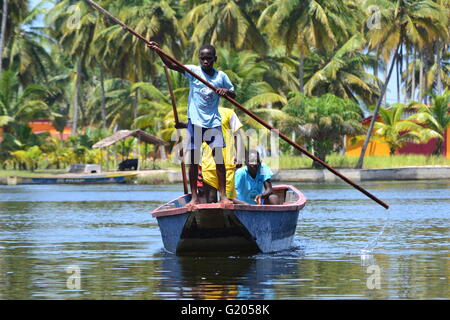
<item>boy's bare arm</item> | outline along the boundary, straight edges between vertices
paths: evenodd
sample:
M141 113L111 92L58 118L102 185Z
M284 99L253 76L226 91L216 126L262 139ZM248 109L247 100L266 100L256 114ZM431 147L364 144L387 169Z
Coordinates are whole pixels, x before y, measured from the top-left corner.
M257 204L261 204L261 200L263 199L267 199L269 196L273 194L272 184L270 179L267 179L264 183L265 190L266 191L261 194L260 194L255 197L255 201Z
M155 50L156 52L160 57L163 62L168 68L179 72L183 74L185 73L185 70L178 65L174 63L170 60L164 55L159 52L161 51ZM151 49L160 49L158 42L150 41L150 44L147 46Z
M224 88L218 88L216 92L218 95L223 96L228 96L234 99L236 96L235 92Z
M175 123L175 128L178 129L186 129L188 127L187 123L183 122L179 121L181 122Z

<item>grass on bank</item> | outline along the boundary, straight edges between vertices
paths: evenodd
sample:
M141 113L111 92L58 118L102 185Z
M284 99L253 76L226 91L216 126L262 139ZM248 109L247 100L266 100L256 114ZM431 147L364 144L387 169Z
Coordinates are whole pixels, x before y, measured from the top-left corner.
M53 174L62 174L67 173L67 170L45 169L39 169L32 172L31 171L19 170L1 170L0 168L0 177L17 176L26 177L30 177L46 175Z
M391 157L379 156L367 156L364 160L364 169L372 169L393 168L417 166L450 166L450 159L440 156L410 155L396 155ZM279 158L279 169L300 169L312 168L312 159L305 156L283 156ZM358 161L358 157L352 157L335 154L328 155L325 162L335 168L355 168ZM269 158L262 160L270 166L276 164Z
M372 169L393 168L419 166L450 166L450 159L440 156L408 155L397 155L392 157L376 156L366 156L364 162L364 169ZM264 158L262 161L272 167L277 167L281 169L312 169L312 160L305 156L296 156L284 155L279 158L278 161L270 158ZM336 154L327 156L326 163L332 167L337 168L354 168L358 160L358 157L349 157ZM67 173L67 170L60 170L52 169L48 170L42 169L38 169L33 172L20 170L0 170L0 177L4 177L17 175L22 176L36 176L44 174L56 174ZM176 170L180 168L179 164L174 163L169 160L155 160L155 166L146 166L145 170L158 169L171 169Z

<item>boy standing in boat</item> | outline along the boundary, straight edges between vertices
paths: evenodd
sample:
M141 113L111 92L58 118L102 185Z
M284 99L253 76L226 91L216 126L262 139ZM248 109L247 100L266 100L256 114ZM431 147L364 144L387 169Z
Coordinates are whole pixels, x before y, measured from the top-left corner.
M277 195L273 194L273 191L271 182L272 172L266 164L261 163L259 153L253 149L249 153L245 166L237 170L235 174L235 186L237 194L237 200L233 201L238 204L269 204L274 205L279 204L279 199Z
M243 126L236 114L232 109L228 108L219 107L219 112L222 119L222 131L225 141L226 146L222 150L226 172L226 194L229 199L236 199L235 180L235 172L236 168L241 166L245 154L244 137L245 134L241 130ZM201 166L199 166L199 175L197 187L203 202L210 203L217 202L218 180L216 170L216 166L213 155L213 151L209 145L202 143L202 157ZM183 122L179 122L174 126L178 129L187 129L187 124Z
M192 196L191 201L187 204L188 208L199 203L197 187L198 168L202 142L206 142L211 147L216 165L216 169L219 185L220 203L233 203L226 195L226 174L225 165L223 159L222 149L225 145L221 127L221 118L218 108L220 96L228 96L235 99L234 86L225 73L212 67L217 59L215 48L210 45L205 45L200 48L199 53L199 58L200 66L190 65L184 66L217 88L216 93L207 86L187 72L182 68L168 59L157 51L164 64L171 69L180 72L189 79L190 87L188 105L188 131L190 135L190 141L187 148L191 155L191 162L189 168L189 182L191 189ZM149 45L150 49L156 49L160 46L155 42L151 41Z
M226 172L226 194L229 199L236 199L235 182L235 171L238 163L242 164L244 151L243 138L244 134L241 130L243 126L236 114L232 109L228 108L219 107L219 112L222 119L222 131L225 141L226 146L222 150ZM213 155L213 150L205 143L202 144L202 160L201 164L203 176L203 181L208 202L217 202L218 179L216 171L216 167Z

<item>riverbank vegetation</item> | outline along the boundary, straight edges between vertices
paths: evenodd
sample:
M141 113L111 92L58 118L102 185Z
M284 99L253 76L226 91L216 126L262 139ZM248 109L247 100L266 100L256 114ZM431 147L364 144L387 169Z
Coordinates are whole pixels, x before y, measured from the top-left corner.
M364 168L374 166L373 161L382 165L396 165L395 159L415 159L418 163L401 160L398 165L428 165L428 161L447 164L442 156L445 131L449 126L450 80L449 26L450 6L449 0L284 1L280 0L212 1L98 0L99 4L148 39L158 41L165 51L183 63L197 64L196 52L202 44L211 43L217 47L218 59L216 67L229 75L237 90L236 100L332 166L358 166L353 158L334 156L343 150L344 135L354 135L356 140L381 139L389 144L392 155L407 142L425 142L432 138L437 139L435 157L379 157L364 157ZM1 1L0 5L0 121L0 167L4 169L38 170L43 169L58 170L72 163L100 163L111 168L122 159L134 157L135 144L132 140L113 147L108 155L106 150L93 150L91 145L121 129L140 129L169 141L175 129L167 83L159 57L141 42L94 10L85 1L65 0L44 1L33 7L28 0ZM182 122L186 120L188 84L182 75L170 71L170 77ZM28 122L47 118L61 135L66 125L70 125L73 135L67 140L31 132ZM292 147L281 141L280 150L286 166L313 166L312 161L301 157L290 158ZM152 162L153 146L146 146L141 153L145 169L157 168L160 161ZM385 120L368 129L360 122L367 116ZM237 111L246 129L259 127L254 120ZM394 90L394 95L386 99L386 89ZM167 161L158 167L171 167ZM223 106L233 107L226 101L222 101Z
M396 155L391 157L369 156L366 157L364 169L400 168L405 167L436 166L450 166L450 160L440 156L406 155ZM264 158L263 162L274 168L278 168L282 170L299 169L313 169L313 164L311 159L307 157L283 155L276 159L268 158ZM32 171L14 170L10 169L0 171L0 177L15 176L37 176L67 173L67 169L44 169L42 164ZM333 167L338 169L347 168L354 168L359 157L349 157L333 153L329 155L327 163ZM150 161L141 169L145 171L157 169L176 170L180 169L179 163L159 159L154 162ZM108 167L106 163L103 163L102 167L105 171L109 169L113 171L118 168L112 166L112 161Z
M366 156L365 161L364 169L396 168L412 166L450 166L450 160L440 156L408 155L395 155L390 157L378 156ZM281 169L300 169L311 168L313 164L311 159L306 157L290 156L280 156L279 160L272 161L270 158L263 160L270 165L276 165ZM358 157L350 157L333 153L327 157L327 163L335 168L354 168L358 160Z

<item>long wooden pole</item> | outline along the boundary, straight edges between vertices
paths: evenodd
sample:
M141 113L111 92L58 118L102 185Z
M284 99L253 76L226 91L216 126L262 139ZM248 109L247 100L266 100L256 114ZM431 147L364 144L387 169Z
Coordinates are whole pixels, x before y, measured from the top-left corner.
M179 121L175 97L173 91L172 86L167 67L165 66L164 65L164 70L167 80L170 95L175 122L178 126ZM180 152L181 163L181 167L183 183L184 193L188 195L188 188L186 172L185 166L184 157L183 147L181 147ZM177 144L181 146L182 139L182 135L178 132L179 139L178 140Z
M317 162L337 176L388 210L388 205L343 175L320 159L316 157L301 146L290 139L278 130L267 123L245 108L232 98L228 96L223 97L233 104L253 119L265 127L270 130L274 130L279 136L281 138L312 159ZM107 11L99 6L91 0L85 0L102 13L121 26L126 30L143 41L148 45L151 45L151 42L135 31L113 16ZM217 88L187 68L182 64L159 48L154 48L152 49L163 55L169 60L194 77L208 87L216 92Z

